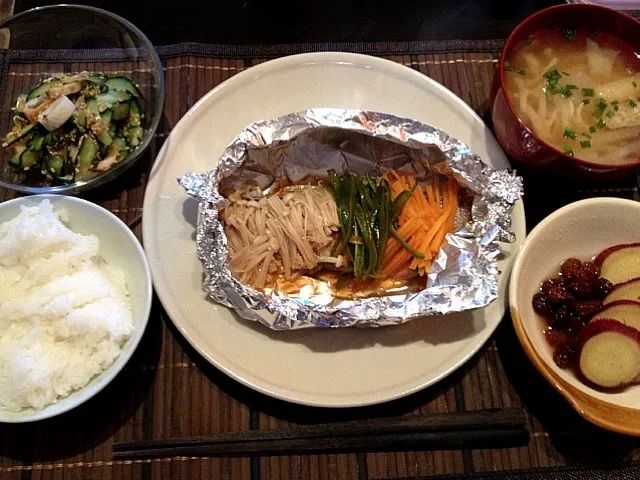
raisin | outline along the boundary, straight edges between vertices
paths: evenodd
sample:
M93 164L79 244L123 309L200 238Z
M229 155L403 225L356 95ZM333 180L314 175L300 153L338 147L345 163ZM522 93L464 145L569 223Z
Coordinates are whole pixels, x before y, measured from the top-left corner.
M560 287L564 287L564 279L560 278L561 277L557 277L555 278L551 278L542 283L541 289L544 294L547 295L552 288L560 286Z
M573 308L576 314L580 317L590 317L602 308L602 301L598 300L585 300L587 301L576 302Z
M577 297L582 298L586 298L592 296L592 286L589 282L582 280L577 279L566 282L568 291Z
M540 292L533 296L532 304L534 311L540 315L545 316L545 317L550 314L550 307L549 300L547 296Z
M600 278L596 280L591 284L591 289L594 296L601 299L606 297L613 289L613 285L610 281L605 278Z
M574 315L571 319L571 325L569 328L569 333L575 337L582 331L588 322L588 317L581 317Z
M554 352L554 360L557 366L564 369L569 367L573 365L577 358L577 350L573 342L567 342L557 346Z
M565 305L560 305L560 306L553 308L548 318L548 322L551 327L556 328L564 328L570 325L572 318L572 314L569 308Z
M583 272L586 274L588 281L593 282L599 278L601 272L600 268L594 263L590 261L585 261L587 262L583 262L582 267Z
M565 277L565 284L572 282L585 282L590 283L590 278L586 272L582 270L578 270L580 271L572 272L568 273Z
M550 328L545 331L545 334L549 344L553 347L564 343L568 341L568 334L560 330Z
M549 300L553 303L565 303L571 301L572 297L567 289L563 286L556 286L551 288L547 293Z
M583 266L581 261L575 258L569 258L562 263L560 273L565 276L567 275L576 274L582 270Z

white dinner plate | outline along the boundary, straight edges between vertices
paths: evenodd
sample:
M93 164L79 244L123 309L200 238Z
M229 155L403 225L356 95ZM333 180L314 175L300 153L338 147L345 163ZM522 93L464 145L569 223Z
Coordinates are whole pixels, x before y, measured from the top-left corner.
M374 329L309 329L276 332L239 318L234 312L207 299L201 285L203 275L194 240L198 204L186 195L175 179L186 172L210 170L236 134L251 122L317 107L326 107L373 110L415 119L438 127L465 142L490 165L496 168L508 168L508 161L488 128L471 108L447 89L420 73L390 61L362 55L342 53L313 53L282 58L256 66L234 76L205 95L175 127L158 156L151 174L144 201L143 236L157 293L170 318L193 347L211 363L238 381L268 395L300 404L330 407L346 407L370 405L402 397L428 386L450 374L478 351L495 329L505 313L507 280L515 253L525 237L525 222L522 201L516 204L513 215L517 242L505 246L500 265L502 273L499 284L500 298L483 309L459 314L419 319L400 326Z

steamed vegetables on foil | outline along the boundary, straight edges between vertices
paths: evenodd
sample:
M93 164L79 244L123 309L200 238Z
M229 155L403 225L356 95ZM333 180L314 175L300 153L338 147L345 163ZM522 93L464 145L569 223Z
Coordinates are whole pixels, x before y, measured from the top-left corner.
M2 145L10 151L9 166L21 174L41 176L54 183L68 183L87 178L110 169L126 157L131 150L141 143L144 132L143 125L144 115L141 108L141 93L137 85L129 78L95 73L83 72L75 75L56 76L46 79L28 92L20 94L12 112L13 126Z
M513 242L512 209L522 194L522 179L509 170L497 170L487 165L462 142L431 125L387 113L333 108L317 108L252 122L236 135L212 168L199 172L185 172L176 180L198 204L196 235L197 254L203 265L203 289L214 302L233 309L243 319L255 321L271 329L374 327L400 324L422 316L446 314L484 307L499 296L501 242Z
M411 175L402 175L392 170L379 174L338 173L329 169L328 179L318 179L301 184L287 186L266 194L257 187L240 189L229 196L228 204L221 213L228 242L230 267L239 280L256 288L290 293L319 286L310 278L325 282L340 296L360 296L363 291L369 294L380 294L411 282L423 288L432 262L444 241L446 233L453 231L458 200L457 183L434 173L430 182L422 185Z
M319 184L297 186L286 188L279 194L264 196L259 188L233 193L229 199L230 203L223 212L230 255L231 267L240 280L257 288L262 288L273 282L274 276L281 275L290 280L297 272L314 269L321 263L333 263L336 267L341 267L342 257L329 257L334 237L339 225L334 199L329 189Z

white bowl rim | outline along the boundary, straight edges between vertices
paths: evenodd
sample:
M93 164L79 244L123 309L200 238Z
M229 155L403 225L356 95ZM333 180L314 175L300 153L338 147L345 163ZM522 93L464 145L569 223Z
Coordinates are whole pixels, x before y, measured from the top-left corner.
M153 293L150 268L143 247L130 228L117 216L105 208L87 200L67 195L44 194L16 198L0 203L0 208L7 205L17 204L27 199L43 200L62 199L66 202L83 204L100 211L120 226L122 230L134 245L143 265L145 274L145 282L148 293L145 303L144 315L142 315L140 328L136 328L125 344L131 343L132 347L129 353L122 352L109 367L97 376L91 379L88 385L72 393L63 399L69 399L63 407L55 409L58 403L54 403L38 411L29 411L24 414L20 412L10 412L0 409L0 423L27 423L47 419L67 412L88 401L106 387L122 370L136 351L140 341L146 330L151 310ZM8 412L10 418L5 417Z

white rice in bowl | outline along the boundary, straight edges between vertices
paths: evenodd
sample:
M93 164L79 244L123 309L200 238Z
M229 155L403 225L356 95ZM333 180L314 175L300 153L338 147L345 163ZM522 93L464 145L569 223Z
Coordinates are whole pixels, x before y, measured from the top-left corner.
M119 355L134 327L130 300L123 274L104 263L99 256L99 240L96 236L73 233L65 224L65 212L54 212L53 207L47 199L35 207L21 207L21 213L10 221L0 224L0 408L11 411L19 411L26 408L41 409L85 386L96 376L109 367Z

